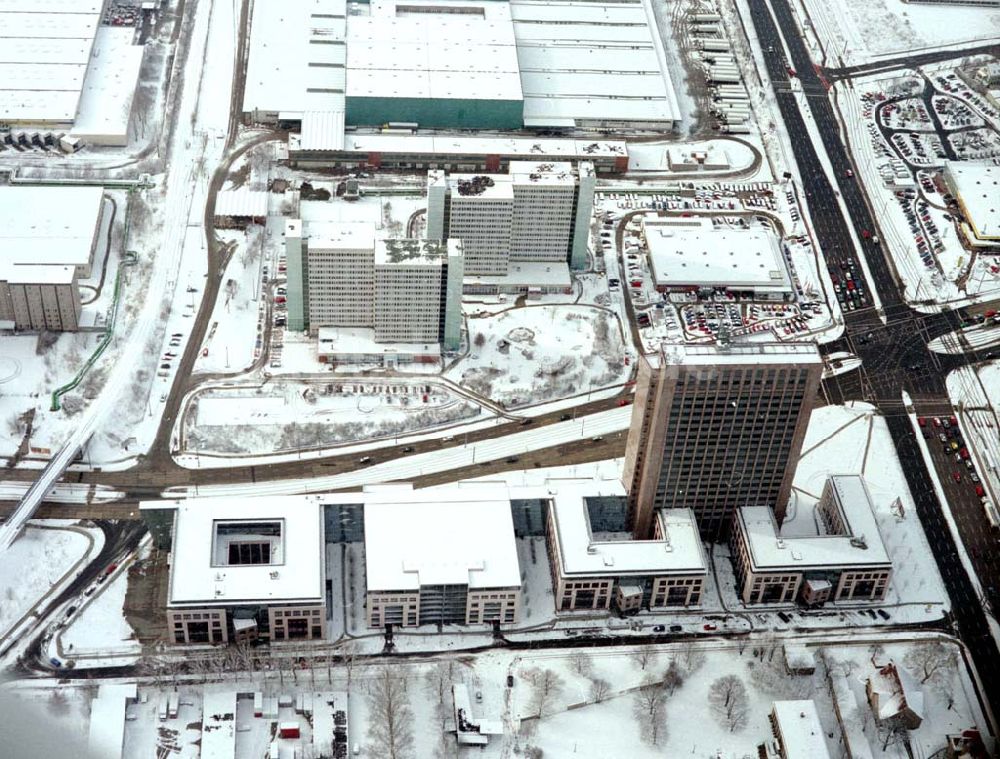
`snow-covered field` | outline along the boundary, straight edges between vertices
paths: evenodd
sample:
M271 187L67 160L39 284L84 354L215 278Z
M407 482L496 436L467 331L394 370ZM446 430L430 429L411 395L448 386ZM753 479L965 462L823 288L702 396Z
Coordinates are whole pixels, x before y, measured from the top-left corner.
M523 406L588 392L627 381L631 371L625 361L626 351L619 321L613 313L600 308L568 305L529 306L513 308L496 315L468 320L471 345L469 355L456 362L445 375L469 390L510 407Z
M60 527L41 527L29 525L22 536L5 552L0 552L0 642L12 626L49 592L85 555L91 542L83 530Z
M961 43L981 43L1000 36L1000 9L949 4L906 3L901 0L842 0L838 2L824 2L820 0L800 0L807 10L806 16L819 38L826 55L824 63L831 66L856 65L880 59L933 48L961 47Z

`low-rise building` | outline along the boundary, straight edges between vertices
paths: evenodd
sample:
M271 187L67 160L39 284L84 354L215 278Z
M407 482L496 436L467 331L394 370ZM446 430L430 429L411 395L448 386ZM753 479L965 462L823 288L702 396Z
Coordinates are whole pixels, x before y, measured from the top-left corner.
M873 663L873 669L865 679L867 701L877 722L897 721L910 730L915 730L922 724L924 712L924 697L919 683L906 671L897 667L894 662L890 661L883 665Z
M549 502L547 537L555 603L558 612L615 608L621 614L634 613L642 609L700 606L707 574L707 563L694 515L690 509L660 509L655 512L653 537L649 540L637 540L627 533L599 533L592 530L586 497L581 493L567 491L554 494Z
M855 475L841 475L828 478L815 511L820 534L803 535L783 533L776 523L772 509L764 506L746 507L737 510L730 542L740 596L744 603L791 603L797 601L813 606L830 601L880 601L885 599L892 573L892 564L880 534L869 491L862 477Z
M972 247L984 252L1000 252L1000 186L1000 167L993 164L991 160L972 161L950 161L945 164L943 178L948 189L958 202L964 218L961 228L965 241Z
M202 498L142 504L144 509L173 511L167 606L167 624L171 642L217 644L260 637L274 641L324 639L326 628L324 526L321 500L315 495L260 498Z
M365 528L366 613L369 626L441 624L512 624L518 622L521 599L521 581L509 497L498 495L496 487L413 490L410 486L389 486L365 490L364 524Z
M773 741L765 745L765 752L760 756L777 759L831 759L814 700L774 701L769 717L773 735Z
M681 292L711 293L720 290L737 295L764 301L786 301L794 298L794 286L777 238L770 230L757 228L747 229L716 228L709 218L662 218L645 216L642 222L642 236L649 254L653 280L658 291L666 293Z

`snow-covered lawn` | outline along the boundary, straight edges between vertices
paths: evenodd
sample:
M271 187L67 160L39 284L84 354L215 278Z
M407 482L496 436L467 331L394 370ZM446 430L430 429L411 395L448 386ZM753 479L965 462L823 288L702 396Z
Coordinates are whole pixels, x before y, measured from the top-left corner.
M75 615L71 624L61 633L60 644L65 655L69 658L110 654L138 654L142 647L134 638L134 632L126 620L123 611L128 581L128 569L121 571L109 582L102 586L89 603Z
M59 581L86 553L91 542L81 532L69 529L45 528L29 525L22 536L5 552L0 552L0 627L0 635L5 634L10 626L15 623Z
M508 310L495 316L468 319L471 342L470 353L447 371L446 376L471 391L511 407L527 405L577 394L624 382L629 378L630 369L625 363L625 348L618 319L612 313L599 308L566 305L530 306Z
M381 437L389 437L478 417L484 412L482 407L439 385L411 384L404 381L360 384L328 381L320 382L273 381L262 385L236 384L205 389L197 393L187 406L182 449L189 452L258 455L304 448L323 447Z

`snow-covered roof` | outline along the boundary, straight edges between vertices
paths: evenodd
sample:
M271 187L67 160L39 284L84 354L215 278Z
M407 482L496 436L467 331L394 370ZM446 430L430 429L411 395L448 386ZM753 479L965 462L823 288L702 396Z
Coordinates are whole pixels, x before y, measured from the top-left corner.
M320 498L316 496L287 496L260 498L206 498L161 502L160 508L175 508L174 529L168 600L169 606L190 605L210 606L247 602L269 603L279 601L316 602L323 600L323 518ZM229 564L224 551L219 550L220 526L228 530L249 523L276 525L278 534L270 553L270 563L250 564Z
M370 15L351 15L347 22L347 96L370 98L423 98L444 99L521 100L521 88L513 29L506 4L490 3L475 7L465 4L428 3L421 6L421 12L400 14L393 1L369 5ZM441 5L442 12L434 11Z
M236 694L233 690L220 692L206 690L203 695L203 722L200 755L201 759L231 759L235 758L236 730Z
M505 488L432 489L415 490L406 485L366 490L365 496L365 537L367 590L417 590L421 585L466 584L472 589L520 587L521 583L509 496Z
M217 196L215 211L216 217L266 217L268 209L268 191L252 190L245 186L237 189L219 192Z
M436 355L440 353L440 344L414 343L392 343L376 342L374 328L321 327L318 331L317 347L319 355L362 356L399 356Z
M343 111L346 86L346 19L345 0L300 0L291 3L280 0L262 0L253 4L248 64L243 104L244 114L255 111L302 114L306 112Z
M446 263L448 254L453 255L461 251L461 241L456 239L446 241L415 238L379 238L374 241L374 262L376 266L424 266L439 267Z
M689 509L660 509L656 512L663 538L659 540L595 540L592 534L584 496L590 494L580 490L566 489L552 494L550 510L555 522L560 558L564 576L605 576L675 574L704 574L707 570L707 564L693 511Z
M564 262L510 262L507 273L493 276L485 275L465 276L463 281L465 286L496 286L500 288L533 287L556 287L560 286L571 287L571 280L568 264Z
M375 225L369 222L342 222L310 221L306 220L304 226L304 236L307 237L310 250L329 250L346 249L355 250L359 249L372 250L374 246L376 231Z
M661 361L686 365L717 364L738 364L742 363L767 365L774 364L822 364L822 359L816 345L812 343L732 343L726 346L703 344L663 343L661 353L646 357L654 365Z
M655 285L662 286L728 287L766 292L792 292L792 282L776 236L763 228L745 230L714 228L709 219L699 219L699 224L690 224L691 219L672 220L644 218L642 227L651 262Z
M864 721L861 716L858 701L846 677L843 673L833 670L828 675L831 686L832 694L843 733L848 754L855 759L875 759L869 742L863 728Z
M868 683L876 702L873 707L876 711L876 716L880 721L894 717L907 708L919 717L923 717L924 697L920 684L903 668L898 667L891 661L883 666L876 666L874 671L868 676Z
M993 164L992 160L958 162L952 161L947 163L945 175L951 188L959 200L970 224L980 238L1000 238L1000 166Z
M307 111L302 114L301 122L300 149L305 150L343 150L345 139L345 112L342 108L338 110L316 111Z
M97 697L91 703L88 739L89 756L111 759L122 756L127 699L136 699L137 687L135 683L129 684L105 684L100 686Z
M311 724L312 740L316 756L325 756L330 754L335 729L338 727L335 718L338 711L344 712L345 717L348 710L348 696L347 692L331 691L312 692L306 696L311 699L312 711L312 720ZM349 724L345 721L341 726L346 738L345 743L350 746L350 736L347 732Z
M0 255L4 261L13 263L85 266L90 262L103 203L103 187L62 187L17 185L0 187Z
M14 264L4 261L0 261L0 280L13 284L64 284L68 285L74 282L76 271L74 266L53 264Z
M679 112L658 33L642 3L539 3L528 0L514 0L510 4L524 99L524 121L527 126L573 126L580 123L633 121L670 122L679 119Z
M135 30L131 27L100 26L97 31L71 134L86 140L100 140L106 144L127 144L128 128L133 100L145 50L144 46L132 44Z
M770 508L765 506L744 507L737 510L737 516L745 536L752 570L758 572L844 567L891 567L891 561L881 537L870 496L862 478L855 475L838 475L830 479L839 516L843 523L843 531L837 534L790 535L779 532Z
M14 3L4 0L0 5L0 122L17 123L52 123L67 124L72 121L76 112L87 65L100 17L102 3L90 0L74 3L68 0L22 2Z
M773 707L774 725L784 750L783 759L829 759L830 755L826 745L823 727L820 721L814 700L797 700L795 701L775 701Z
M621 141L519 137L435 135L417 134L369 134L353 133L346 136L344 150L361 153L374 153L453 156L456 160L462 156L478 156L493 155L522 157L526 159L547 156L564 159L589 159L627 157L627 144ZM290 135L290 149L296 149L293 139L296 135ZM299 149L308 149L300 143Z
M552 185L574 186L576 181L572 163L565 161L556 162L534 161L510 161L508 172L515 184L535 185L539 184Z

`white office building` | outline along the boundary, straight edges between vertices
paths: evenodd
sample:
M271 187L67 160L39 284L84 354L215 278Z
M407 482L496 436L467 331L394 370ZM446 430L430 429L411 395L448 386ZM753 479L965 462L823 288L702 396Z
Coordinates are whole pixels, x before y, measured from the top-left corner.
M545 262L583 269L587 261L587 246L595 183L594 166L589 162L580 162L576 169L568 162L510 161L508 174L450 174L437 170L428 173L427 237L444 239L460 238L465 246L466 274L470 276L504 276L511 263Z

